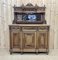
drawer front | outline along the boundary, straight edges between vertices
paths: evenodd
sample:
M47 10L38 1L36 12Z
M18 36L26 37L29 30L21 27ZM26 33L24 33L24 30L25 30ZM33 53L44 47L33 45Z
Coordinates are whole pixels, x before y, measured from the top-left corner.
M39 29L37 30L42 31L49 31L49 27L47 26L42 26L37 28Z
M36 31L37 29L37 27L22 27L22 30L25 31L31 31L29 30L33 31Z
M9 28L14 29L19 29L21 27L17 26L12 26Z
M19 30L20 32L21 28L18 26L10 26L10 30Z

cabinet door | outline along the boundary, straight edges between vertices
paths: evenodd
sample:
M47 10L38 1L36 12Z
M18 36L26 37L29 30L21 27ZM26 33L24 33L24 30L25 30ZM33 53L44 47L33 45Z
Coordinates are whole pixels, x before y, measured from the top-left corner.
M37 32L37 49L39 49L39 51L46 51L46 50L48 47L48 32L46 31L41 31Z
M26 53L28 51L29 52L30 51L31 52L35 50L35 46L36 36L36 32L30 31L24 31L23 34L23 49Z
M19 29L12 29L11 32L11 42L10 40L11 49L14 51L20 51L21 45L21 34Z

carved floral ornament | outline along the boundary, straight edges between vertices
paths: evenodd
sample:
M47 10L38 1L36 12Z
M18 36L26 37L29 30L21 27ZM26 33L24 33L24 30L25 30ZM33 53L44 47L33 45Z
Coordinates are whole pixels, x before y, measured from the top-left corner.
M35 5L35 6L31 3L29 3L27 4L26 5L22 4L22 8L23 6L32 7L33 6L34 7L41 7L36 4ZM46 5L42 6L45 7L45 6Z

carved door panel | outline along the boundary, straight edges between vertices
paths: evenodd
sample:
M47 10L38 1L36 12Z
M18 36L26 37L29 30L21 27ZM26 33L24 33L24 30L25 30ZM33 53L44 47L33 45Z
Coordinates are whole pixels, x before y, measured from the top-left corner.
M30 31L24 31L23 34L23 49L35 49L35 44L36 38L35 40L36 36L36 32Z
M11 36L11 44L10 42L11 48L15 51L19 51L19 50L21 47L21 34L19 29L12 29Z
M37 32L37 49L41 50L39 51L43 50L43 51L48 48L48 35L47 31L39 31L41 32Z

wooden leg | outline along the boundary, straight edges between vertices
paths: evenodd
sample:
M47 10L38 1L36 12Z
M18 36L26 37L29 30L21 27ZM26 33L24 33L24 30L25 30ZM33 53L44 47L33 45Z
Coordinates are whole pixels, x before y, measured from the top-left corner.
M12 54L12 52L9 53Z
M38 52L36 52L36 55L38 55Z
M21 52L21 56L23 53L24 52Z
M48 55L49 53L50 52L45 53Z

